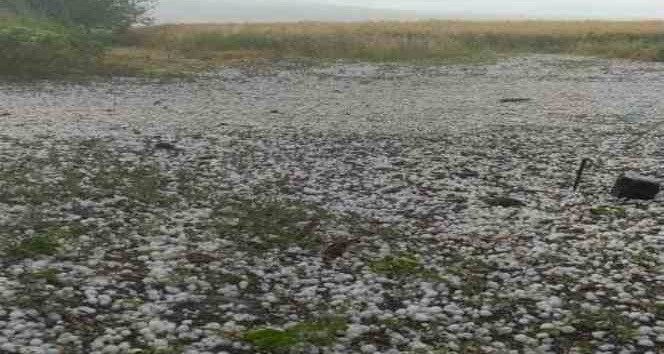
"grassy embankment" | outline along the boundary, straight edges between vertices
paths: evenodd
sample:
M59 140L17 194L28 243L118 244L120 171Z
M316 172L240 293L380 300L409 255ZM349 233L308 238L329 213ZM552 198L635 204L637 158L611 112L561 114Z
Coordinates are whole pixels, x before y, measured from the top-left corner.
M415 22L261 24L231 24L169 25L135 28L121 38L116 37L114 45L99 53L93 71L99 74L162 75L178 75L199 72L221 64L238 61L280 58L309 58L327 60L342 59L381 62L409 61L424 62L473 62L490 60L500 55L513 55L527 53L559 53L631 59L664 61L664 21L621 22L589 21L423 21ZM70 40L74 49L81 47L76 40ZM0 35L8 26L0 21ZM56 46L56 52L72 52Z

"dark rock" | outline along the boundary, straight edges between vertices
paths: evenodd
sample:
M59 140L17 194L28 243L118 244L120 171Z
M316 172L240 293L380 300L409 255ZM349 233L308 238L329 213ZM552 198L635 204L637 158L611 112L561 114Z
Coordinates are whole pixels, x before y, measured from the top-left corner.
M454 176L462 179L471 178L477 178L481 175L476 171L475 171L467 169L462 169L464 170L452 172L452 176Z
M0 113L0 117L4 117L9 116L12 114L8 112L2 112L4 113Z
M159 142L155 144L155 148L157 149L172 150L178 150L178 149L174 144L167 142Z
M654 179L633 173L626 173L618 177L611 192L611 194L618 198L637 199L649 200L655 198L656 194L658 194L660 190L660 182Z
M529 98L504 98L499 100L500 103L517 103L531 101L531 99Z
M269 113L274 114L279 114L282 112L278 111L280 110L274 109L269 111L271 112Z
M503 197L492 197L485 199L485 202L491 206L512 207L521 207L526 206L526 203L520 200L509 197Z

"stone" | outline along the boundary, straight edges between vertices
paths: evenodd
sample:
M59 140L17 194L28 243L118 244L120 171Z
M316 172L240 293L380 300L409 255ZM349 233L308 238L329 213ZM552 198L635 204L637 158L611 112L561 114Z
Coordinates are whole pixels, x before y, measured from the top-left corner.
M499 100L500 103L517 103L531 101L531 99L529 98L504 98Z
M177 148L174 144L167 142L159 142L155 144L155 148L159 149L170 150L177 150Z
M660 182L654 179L633 173L626 173L618 177L611 192L612 195L618 198L637 199L649 200L654 199L660 190Z
M491 206L512 207L521 207L526 206L526 203L520 200L514 198L508 197L503 197L505 196L501 197L492 197L485 199L485 202Z

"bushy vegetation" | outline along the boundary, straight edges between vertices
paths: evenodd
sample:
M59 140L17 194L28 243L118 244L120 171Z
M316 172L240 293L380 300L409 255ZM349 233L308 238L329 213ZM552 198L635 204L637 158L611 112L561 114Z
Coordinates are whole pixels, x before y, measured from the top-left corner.
M34 78L97 73L98 58L112 42L114 37L126 31L132 24L148 22L147 12L155 0L0 0L0 76L7 76L25 78Z
M47 77L61 75L81 74L93 72L95 67L97 58L104 48L104 38L100 36L93 36L76 29L70 28L45 20L14 19L0 23L0 75L19 77Z
M5 8L20 16L25 16L49 19L70 27L80 27L88 31L96 29L122 31L137 23L148 24L152 20L146 15L157 0L0 0L0 8Z

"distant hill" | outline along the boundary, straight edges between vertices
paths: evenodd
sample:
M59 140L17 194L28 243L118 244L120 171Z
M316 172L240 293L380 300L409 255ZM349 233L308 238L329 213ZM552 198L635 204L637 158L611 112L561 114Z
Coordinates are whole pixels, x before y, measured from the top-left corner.
M417 19L417 15L411 12L395 10L385 10L346 6L320 5L295 1L271 1L259 0L243 1L233 0L229 1L211 0L161 0L155 14L158 23L190 23L213 22L282 22L305 21L356 21L379 20L408 20Z

